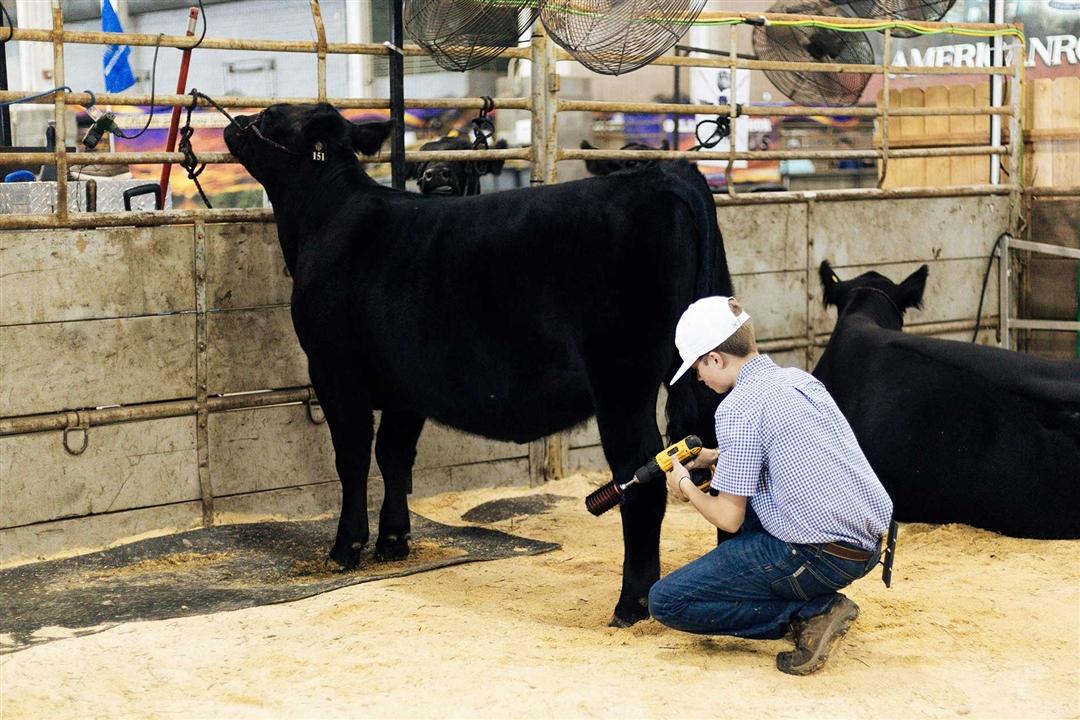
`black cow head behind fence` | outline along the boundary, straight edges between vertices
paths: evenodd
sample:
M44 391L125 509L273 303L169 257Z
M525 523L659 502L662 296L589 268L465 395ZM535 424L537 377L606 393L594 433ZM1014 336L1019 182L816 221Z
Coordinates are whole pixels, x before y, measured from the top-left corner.
M461 196L480 194L480 177L486 174L497 176L501 174L504 163L502 159L478 161L474 160L464 161L440 160L415 163L406 163L406 179L415 179L420 192L424 194L437 194ZM421 145L420 151L455 150L474 150L474 143L464 136L448 136ZM505 140L501 139L494 144L495 149L504 149L508 147Z
M239 116L223 133L230 151L264 187L273 205L279 241L293 281L291 316L331 432L342 490L341 514L330 557L348 569L358 564L369 536L366 493L373 447L385 486L374 558L399 559L409 554L408 498L418 438L427 419L487 438L524 443L567 429L595 415L605 456L618 483L628 483L635 470L663 448L656 420L657 390L679 365L672 338L679 315L695 298L732 292L712 195L702 175L686 162L661 163L602 177L470 197L425 195L383 187L368 176L354 153L375 154L389 133L387 122L352 124L329 105L275 105L255 116ZM648 616L647 593L659 576L659 539L667 492L660 481L627 492L622 509L624 556L622 588L612 622L623 626ZM683 380L668 391L668 430L672 438L695 434L714 444L713 416L718 398L701 383ZM373 410L383 410L376 438Z
M652 165L658 161L652 160L620 160L599 159L585 161L587 171L594 176L604 176L613 173L638 167ZM619 149L626 150L670 150L670 143L665 138L659 148L636 142L627 143ZM580 149L599 149L583 139L580 144Z

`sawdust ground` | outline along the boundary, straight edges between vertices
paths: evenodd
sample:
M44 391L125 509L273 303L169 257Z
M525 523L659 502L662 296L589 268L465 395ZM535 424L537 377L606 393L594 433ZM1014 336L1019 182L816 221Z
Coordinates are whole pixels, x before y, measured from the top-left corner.
M354 586L293 603L174 620L125 624L95 635L55 641L0 658L0 716L5 717L463 717L894 718L899 717L1076 718L1080 710L1080 541L1020 541L964 526L906 525L902 530L892 590L886 590L875 573L848 590L863 610L860 618L823 672L805 679L776 672L773 657L789 643L700 637L671 631L650 620L625 630L606 627L620 586L621 538L617 512L596 519L585 512L581 499L605 478L583 474L545 486L540 492L571 497L540 516L510 518L491 527L534 538L561 542L563 550L538 556L456 566L422 574ZM661 543L664 573L706 551L715 535L690 507L670 505ZM508 488L441 495L413 502L414 510L441 523L460 523L461 514L482 502L537 492Z

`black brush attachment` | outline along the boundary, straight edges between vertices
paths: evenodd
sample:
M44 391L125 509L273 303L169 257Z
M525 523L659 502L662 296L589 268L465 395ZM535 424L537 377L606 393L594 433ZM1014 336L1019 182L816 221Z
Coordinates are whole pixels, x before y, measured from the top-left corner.
M619 505L622 500L624 491L614 480L597 489L586 497L585 502L587 510L596 517Z

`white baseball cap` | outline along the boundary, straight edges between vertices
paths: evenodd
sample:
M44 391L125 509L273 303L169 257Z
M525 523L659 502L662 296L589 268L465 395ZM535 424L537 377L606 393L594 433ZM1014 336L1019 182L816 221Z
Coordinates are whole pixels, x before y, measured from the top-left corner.
M695 301L685 310L677 324L675 335L675 343L684 362L669 383L674 383L702 356L713 350L733 335L750 317L745 311L736 316L732 311L729 304L729 296L712 296Z

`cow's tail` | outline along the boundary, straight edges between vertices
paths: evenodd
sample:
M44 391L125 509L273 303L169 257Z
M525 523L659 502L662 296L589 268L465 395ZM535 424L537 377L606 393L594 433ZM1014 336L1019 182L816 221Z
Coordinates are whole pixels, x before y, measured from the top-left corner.
M692 300L715 295L732 295L732 285L721 234L717 223L715 203L705 178L690 163L680 163L671 168L671 186L678 187L678 192L691 210L696 230L697 254L698 261ZM692 370L675 384L669 384L670 378L682 363L677 351L665 382L668 386L667 412L669 437L673 442L691 434L699 436L707 447L716 448L714 413L721 397L694 378Z
M696 256L698 260L693 300L714 295L731 295L732 283L726 260L722 236L716 218L716 209L712 193L703 175L690 163L683 161L672 168L672 175L677 175L679 192L692 212L696 234Z

